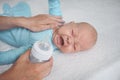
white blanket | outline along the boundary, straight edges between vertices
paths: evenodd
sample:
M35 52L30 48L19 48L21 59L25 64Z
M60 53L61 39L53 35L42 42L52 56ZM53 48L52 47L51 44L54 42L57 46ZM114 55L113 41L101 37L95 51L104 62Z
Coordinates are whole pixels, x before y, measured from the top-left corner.
M64 20L67 22L71 21L82 22L82 21L91 23L97 30L98 34L98 39L96 45L91 49L87 51L76 53L78 54L56 54L54 57L54 65L50 75L44 79L47 80L120 80L120 0L61 0L61 6ZM48 13L48 5L47 0L22 0L25 1L31 6L33 16L34 15L39 14ZM18 1L22 1L20 0L0 0L0 12L1 10L2 4L5 2L9 3L12 5L16 4ZM0 42L0 48L1 50L5 49L10 49L11 47L7 45L2 42ZM0 71L1 73L8 69L10 67L7 65L3 66L0 66Z

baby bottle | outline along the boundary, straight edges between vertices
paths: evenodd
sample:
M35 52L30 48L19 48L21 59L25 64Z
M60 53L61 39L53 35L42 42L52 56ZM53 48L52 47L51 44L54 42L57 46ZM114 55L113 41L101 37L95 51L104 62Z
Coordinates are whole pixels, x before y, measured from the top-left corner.
M53 50L52 47L51 45L50 47L50 44L46 42L36 41L33 46L31 51L30 58L31 62L35 63L38 62L43 62L49 60L52 55Z

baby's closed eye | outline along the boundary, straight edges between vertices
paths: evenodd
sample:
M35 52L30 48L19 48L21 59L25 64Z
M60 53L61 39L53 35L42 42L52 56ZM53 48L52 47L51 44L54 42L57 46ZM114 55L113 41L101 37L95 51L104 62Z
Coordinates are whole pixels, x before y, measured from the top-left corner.
M71 35L74 36L74 32L72 28Z

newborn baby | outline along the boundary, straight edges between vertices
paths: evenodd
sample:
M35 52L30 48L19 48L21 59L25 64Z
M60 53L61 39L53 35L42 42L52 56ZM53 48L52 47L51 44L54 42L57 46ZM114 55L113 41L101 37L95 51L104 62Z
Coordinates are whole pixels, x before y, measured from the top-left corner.
M57 48L64 53L71 53L86 50L91 48L96 42L97 37L97 33L95 29L89 24L85 22L78 23L73 22L67 23L60 27L56 28L52 30L48 30L37 32L32 32L26 29L22 28L16 28L4 31L0 31L0 40L1 40L17 48L8 51L0 52L0 64L9 64L15 62L20 55L24 53L27 49L31 48L33 44L37 41L46 41L50 42L54 49L55 50ZM6 11L3 15L8 16L30 16L30 12L27 8L29 7L27 6L25 6L27 4L24 4L24 7L23 9L22 7L23 3L21 3L16 6L18 7L14 7L10 9L8 9L8 5ZM19 9L19 7L21 11L21 7L22 9L22 14L21 12L16 12L16 10L18 11ZM25 7L27 10L24 11Z
M96 30L92 27L93 26L85 22L77 23L73 22L69 22L71 23L68 23L64 25L59 28L55 29L53 35L53 41L54 43L57 47L59 49L63 52L66 53L76 52L86 50L92 47L96 42L97 38L97 34Z

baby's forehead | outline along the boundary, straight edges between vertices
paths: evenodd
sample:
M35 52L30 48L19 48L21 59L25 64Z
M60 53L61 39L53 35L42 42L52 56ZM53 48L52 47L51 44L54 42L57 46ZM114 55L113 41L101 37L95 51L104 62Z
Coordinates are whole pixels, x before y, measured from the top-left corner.
M91 27L91 25L87 23L83 22L79 23L69 23L66 25L64 25L70 29L74 29L75 31L79 31L79 32L83 31L88 32L86 31L90 31Z
M76 23L75 26L78 30L87 32L92 31L92 26L90 24L86 23Z
M85 30L88 28L84 25L81 25L81 24L76 23L73 25L70 26L76 30L80 30L78 31Z
M85 25L77 24L74 26L74 31L75 29L74 33L75 33L78 38L79 36L79 40L81 40L81 39L85 41L89 39L90 37L91 39L91 35L92 37L94 32L89 25Z

